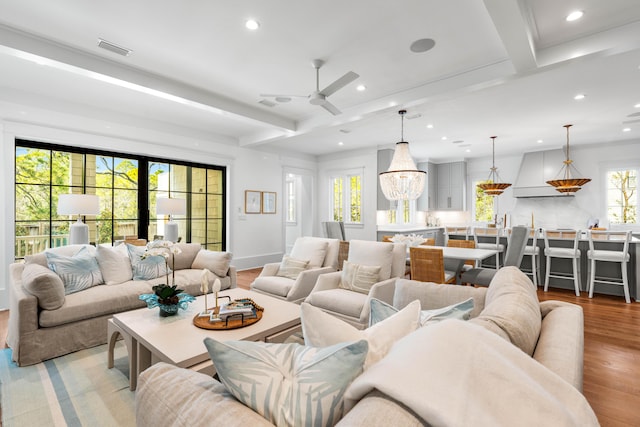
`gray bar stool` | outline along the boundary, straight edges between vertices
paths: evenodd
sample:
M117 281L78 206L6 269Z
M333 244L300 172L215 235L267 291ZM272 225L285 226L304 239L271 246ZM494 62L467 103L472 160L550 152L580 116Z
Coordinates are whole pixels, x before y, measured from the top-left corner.
M589 244L588 259L590 260L589 267L590 272L589 277L589 298L593 297L595 282L609 284L619 285L623 286L625 299L626 303L630 303L630 299L627 269L627 264L630 260L629 245L632 235L632 231L592 231L589 232ZM607 277L596 278L596 261L620 263L622 279ZM603 245L596 249L595 242L615 242L623 244L622 250L614 250L602 249ZM614 246L611 243L606 246Z
M529 231L529 237L532 241L530 245L525 246L524 252L524 256L528 256L531 257L531 269L527 270L520 268L522 272L532 277L533 284L537 289L538 283L538 278L540 267L540 249L537 245L537 240L538 232L535 228ZM509 238L511 234L511 230L509 230Z
M544 229L543 233L545 244L544 254L546 257L546 271L544 289L545 293L548 289L549 281L550 277L569 280L573 279L576 296L580 296L580 266L579 261L581 256L581 252L578 248L579 238L581 233L580 230L548 230ZM551 273L551 260L554 258L567 259L572 259L572 275L565 273L555 272ZM567 246L567 241L569 244L573 241L573 246Z

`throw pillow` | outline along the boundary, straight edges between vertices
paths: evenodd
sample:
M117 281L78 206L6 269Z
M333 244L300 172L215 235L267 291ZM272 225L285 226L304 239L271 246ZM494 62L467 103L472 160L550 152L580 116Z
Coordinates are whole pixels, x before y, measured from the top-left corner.
M227 275L232 257L232 253L228 252L223 252L201 249L197 254L192 264L191 268L196 269L202 269L206 268L219 277L224 277Z
M309 268L313 268L322 267L326 256L328 244L327 240L311 237L301 237L296 240L290 254L291 257L304 260L309 260Z
M83 246L75 255L70 257L57 254L53 252L46 252L47 261L50 269L56 273L63 280L65 291L65 295L71 294L88 288L103 283L103 278L96 258Z
M304 339L306 345L316 347L323 347L347 341L352 341L364 339L369 343L369 351L364 366L365 370L384 357L395 342L406 335L414 331L419 327L420 305L419 301L415 301L399 312L365 330L360 330L346 322L331 315L307 303L301 303L301 320Z
M380 281L379 275L381 268L380 266L366 266L347 261L344 261L341 277L340 287L344 289L350 290L361 293L368 294L372 286Z
M27 292L33 295L37 298L39 306L43 309L52 310L58 309L64 304L65 298L65 288L61 278L55 273L48 268L33 262L32 264L26 264L22 273L22 280L23 286Z
M146 251L146 247L142 247L136 246L126 243L127 248L132 268L133 276L133 280L148 280L160 277L165 276L171 272L167 265L165 257L161 255L145 255Z
M468 320L474 308L474 301L472 297L467 300L444 307L436 309L424 310L420 311L420 325L424 326L444 320L451 319ZM400 310L382 301L373 298L370 303L371 313L370 311L369 326L371 327L379 322L383 321Z
M285 254L276 274L277 276L284 277L294 280L296 280L299 274L307 268L309 261L302 260L291 257Z
M220 342L206 337L204 341L222 383L233 396L277 426L334 425L343 415L343 396L348 386L361 373L368 346L366 341L343 343L323 348L315 348L294 344L280 344L244 341L232 341Z
M114 247L98 246L96 256L105 284L112 285L126 282L132 279L132 269L130 260L128 254L127 246L121 244Z

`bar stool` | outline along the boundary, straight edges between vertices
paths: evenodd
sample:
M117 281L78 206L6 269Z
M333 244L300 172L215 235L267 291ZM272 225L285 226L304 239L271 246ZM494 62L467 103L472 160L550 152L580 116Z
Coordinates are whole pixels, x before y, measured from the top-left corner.
M545 244L544 253L546 257L546 271L544 289L545 293L548 290L549 278L571 279L573 278L576 296L580 296L580 267L579 263L581 252L578 248L579 239L581 232L578 230L547 230L545 229L543 233ZM572 259L572 278L569 274L556 272L551 274L551 258ZM567 247L566 243L562 244L561 241L568 242L573 242L573 247ZM550 243L556 242L561 246L555 246Z
M609 284L619 285L623 286L625 299L626 303L630 303L629 287L628 283L627 264L630 260L629 245L632 235L632 231L589 231L589 244L588 259L590 260L589 267L590 272L589 277L589 298L593 297L595 282ZM607 277L596 278L596 261L619 263L621 268L622 279ZM622 251L602 249L602 244L598 250L594 247L596 242L612 242L623 243ZM607 246L613 246L608 243Z
M451 240L449 236L453 235L457 236L464 235L464 240L469 240L470 228L469 226L446 226L445 229L445 245L447 245L447 241Z
M531 257L531 269L529 270L520 268L521 271L530 276L532 276L532 280L535 287L537 288L538 284L538 276L540 268L540 249L537 245L537 237L538 233L536 229L532 229L529 233L529 239L531 239L531 245L527 244L525 247L524 254L523 256L527 256ZM511 233L511 229L509 229L508 233L509 243L510 241Z
M485 228L477 227L473 229L474 239L476 243L476 248L483 249L489 249L498 251L495 256L496 258L496 269L498 269L500 264L500 254L504 252L506 246L500 243L500 231L501 229L489 227ZM482 237L484 240L482 243L480 240Z

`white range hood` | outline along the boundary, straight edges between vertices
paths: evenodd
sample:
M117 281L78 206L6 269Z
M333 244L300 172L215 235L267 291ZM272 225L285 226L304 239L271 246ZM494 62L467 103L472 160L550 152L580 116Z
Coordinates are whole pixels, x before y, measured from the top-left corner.
M564 194L557 191L550 185L545 182L547 181L557 179L566 156L563 149L545 151L524 153L516 181L512 189L513 196L517 198L546 197L567 197L567 193Z

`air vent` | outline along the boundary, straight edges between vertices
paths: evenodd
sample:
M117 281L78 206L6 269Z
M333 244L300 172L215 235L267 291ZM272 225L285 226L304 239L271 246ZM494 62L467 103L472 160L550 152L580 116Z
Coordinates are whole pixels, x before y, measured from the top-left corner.
M338 131L344 134L347 134L351 132L351 130L345 129L341 129Z
M98 41L98 47L99 47L122 56L129 56L132 52L132 50L122 47L107 41L99 38Z
M419 113L417 113L404 117L408 120L411 120L416 119L421 117L423 116Z
M274 102L264 99L261 100L257 102L263 105L268 107L272 107L276 106L276 102L275 104Z

